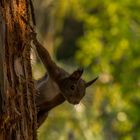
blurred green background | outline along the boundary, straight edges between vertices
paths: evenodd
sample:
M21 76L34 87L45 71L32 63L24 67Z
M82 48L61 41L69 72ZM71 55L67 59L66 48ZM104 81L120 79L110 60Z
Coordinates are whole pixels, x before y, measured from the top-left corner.
M140 140L140 60L140 0L43 0L39 1L35 0L34 3L37 22L37 28L40 40L49 51L57 64L64 68L66 71L71 72L79 66L83 67L85 71L83 75L83 79L90 80L98 75L99 79L92 87L88 89L85 97L79 105L73 106L67 103L67 102L49 112L49 116L43 125L38 129L38 136L39 140L116 140ZM35 78L41 77L45 70L38 60L37 63L33 62L34 74Z

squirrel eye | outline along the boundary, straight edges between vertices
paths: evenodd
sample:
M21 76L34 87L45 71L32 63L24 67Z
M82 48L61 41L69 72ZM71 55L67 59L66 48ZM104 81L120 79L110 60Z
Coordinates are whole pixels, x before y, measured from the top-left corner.
M75 86L73 85L71 85L70 89L73 90L75 89Z

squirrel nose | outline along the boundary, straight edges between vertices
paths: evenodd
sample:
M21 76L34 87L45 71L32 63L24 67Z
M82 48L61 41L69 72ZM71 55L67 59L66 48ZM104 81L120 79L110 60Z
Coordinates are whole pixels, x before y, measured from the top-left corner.
M75 100L73 103L74 105L79 104L79 101Z
M68 102L75 105L79 103L79 101L73 100L69 100Z

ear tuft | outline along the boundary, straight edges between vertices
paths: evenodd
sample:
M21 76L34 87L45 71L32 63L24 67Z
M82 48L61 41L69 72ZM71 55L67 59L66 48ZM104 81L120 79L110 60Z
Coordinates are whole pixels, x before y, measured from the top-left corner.
M70 76L70 78L77 80L79 80L83 72L83 69L82 68L78 68L77 70L73 72Z
M86 83L85 86L88 87L92 85L98 78L97 76L96 78L95 78L92 80Z

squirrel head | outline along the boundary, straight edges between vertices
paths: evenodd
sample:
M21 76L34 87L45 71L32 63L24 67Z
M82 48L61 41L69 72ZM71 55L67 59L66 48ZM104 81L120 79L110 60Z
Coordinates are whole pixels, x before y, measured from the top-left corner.
M60 90L61 90L63 95L68 102L72 104L78 104L81 100L84 97L86 88L88 87L96 81L98 77L97 77L94 79L88 82L86 82L81 78L83 71L83 69L79 69L75 71L72 74L66 78L64 78L61 82L60 86Z

